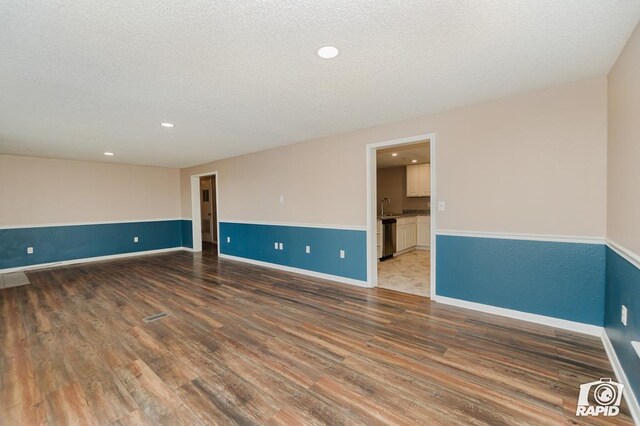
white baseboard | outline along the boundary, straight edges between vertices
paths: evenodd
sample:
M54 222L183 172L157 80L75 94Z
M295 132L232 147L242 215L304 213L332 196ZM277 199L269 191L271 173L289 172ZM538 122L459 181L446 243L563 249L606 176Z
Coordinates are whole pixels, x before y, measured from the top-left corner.
M531 322L544 325L595 336L600 337L603 332L603 327L566 320L535 314L483 304L452 298L437 295L432 299L436 302L483 312L520 320Z
M156 254L189 249L184 247L173 247L171 248L161 249L141 251L126 253L77 259L68 260L48 263L36 264L4 269L0 269L0 274L22 271L27 271L53 267L100 261L146 255Z
M292 267L266 262L240 257L220 253L218 257L225 259L237 261L279 270L301 274L309 276L338 282L367 288L369 287L368 282L329 274L321 273L313 271Z
M640 357L640 341L632 341L631 344L634 349L639 357Z
M634 394L627 377L621 365L614 348L605 330L603 330L601 337L604 347L618 382L623 384L624 386L623 394L628 405L635 424L640 426L640 405Z

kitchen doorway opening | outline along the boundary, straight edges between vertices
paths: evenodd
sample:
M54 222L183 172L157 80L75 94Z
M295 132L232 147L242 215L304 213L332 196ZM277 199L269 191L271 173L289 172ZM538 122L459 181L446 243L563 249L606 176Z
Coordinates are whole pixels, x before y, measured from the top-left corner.
M217 172L211 172L191 176L192 219L193 251L212 251L219 254L219 228L218 205L219 200L218 191L218 176Z
M215 250L218 243L217 228L217 217L216 194L215 175L205 176L200 178L201 228L203 250Z
M378 287L433 298L435 294L435 237L434 233L436 220L435 207L435 135L425 134L412 137L371 144L367 145L367 254L368 284L372 287Z

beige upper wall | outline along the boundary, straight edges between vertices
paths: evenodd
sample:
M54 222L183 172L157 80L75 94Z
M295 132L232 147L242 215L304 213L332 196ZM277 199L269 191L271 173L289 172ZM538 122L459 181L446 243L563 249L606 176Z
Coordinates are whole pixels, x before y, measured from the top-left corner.
M448 112L255 153L181 170L182 217L191 217L189 175L211 171L219 171L220 221L243 220L365 226L366 222L365 144L433 132L436 136L437 199L447 201L447 211L438 213L438 229L601 237L606 233L606 78L602 77L468 107ZM279 202L279 195L285 195L285 204Z
M608 202L607 237L640 255L640 86L638 79L640 72L640 25L633 33L621 55L608 76Z
M0 226L51 224L64 224L109 221L132 221L150 219L180 218L180 200L179 170L173 169L112 164L0 155Z

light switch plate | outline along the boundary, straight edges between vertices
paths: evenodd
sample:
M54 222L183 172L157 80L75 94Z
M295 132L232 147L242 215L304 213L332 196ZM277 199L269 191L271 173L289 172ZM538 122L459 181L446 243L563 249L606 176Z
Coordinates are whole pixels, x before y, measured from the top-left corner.
M311 250L311 247L307 245L305 249L305 252L308 254L310 254Z
M279 250L283 250L283 243L279 243L278 246L279 244Z
M345 256L345 252L344 250L340 250L340 258L343 258L344 260Z
M27 247L27 254L33 254L34 252L34 251L33 247Z
M445 201L439 201L438 204L438 210L441 211L445 211Z
M624 326L627 326L627 315L628 317L627 307L624 305L622 305L621 310L621 321Z
M276 242L274 242L274 249L277 250L278 250L278 243Z
M231 242L231 238L229 237L226 238L227 243L230 243Z
M135 236L137 237L134 237L133 241L135 242L133 243L138 243L139 241L139 237Z

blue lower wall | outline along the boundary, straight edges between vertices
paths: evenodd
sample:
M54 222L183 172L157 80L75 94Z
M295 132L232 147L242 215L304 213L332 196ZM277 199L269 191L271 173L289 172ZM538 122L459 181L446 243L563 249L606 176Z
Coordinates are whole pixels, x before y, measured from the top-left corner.
M586 244L437 235L437 294L458 299L593 325L602 326L604 319L605 271L605 246L600 244Z
M566 243L437 235L437 295L584 323L604 326L636 395L640 395L640 361L630 342L640 340L640 270L614 251L599 244ZM159 221L5 229L0 229L0 269L69 260L176 247L192 247L192 222L188 220ZM359 280L366 281L366 231L220 222L220 252L225 254ZM629 310L628 324L625 328L620 321L620 307L623 303ZM274 242L283 242L284 250L274 250ZM28 256L25 249L34 246L34 253ZM339 257L339 250L346 250L345 260ZM311 246L311 254L305 254L305 245ZM135 235L140 238L139 244L132 241Z
M182 245L184 247L193 248L192 220L181 220Z
M640 395L640 361L630 341L640 341L640 270L614 251L599 244L566 243L437 235L437 295L594 325L604 325L614 348L636 395ZM159 221L5 229L0 229L0 269L77 259L177 247L192 247L192 222L188 220ZM359 280L366 281L366 231L220 222L220 252L225 254ZM628 324L625 328L620 321L620 308L623 303L629 309ZM284 250L274 250L274 242L283 242ZM34 246L34 253L28 256L25 249ZM346 250L345 260L339 257L339 250ZM311 246L311 254L305 254L305 245ZM140 238L139 244L132 241L135 235Z
M640 359L631 345L631 341L640 341L640 270L624 258L608 247L606 253L606 273L607 277L605 311L605 329L632 388L636 396L640 397ZM624 303L628 309L627 327L621 323L621 307Z
M182 246L182 221L178 220L159 221L60 226L0 229L0 269L19 267L45 263L143 251L178 247ZM34 247L34 254L27 254L26 247ZM132 242L134 235L139 237L139 243Z
M366 231L271 225L247 224L220 222L220 252L224 254L318 272L364 281L367 279L366 262ZM283 243L284 250L274 250L274 242ZM346 254L344 260L339 257L340 250L345 250ZM306 245L311 246L311 253L306 255L305 250ZM231 237L231 242L227 243L227 237Z

